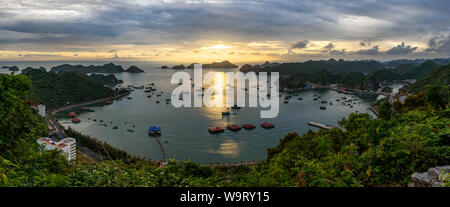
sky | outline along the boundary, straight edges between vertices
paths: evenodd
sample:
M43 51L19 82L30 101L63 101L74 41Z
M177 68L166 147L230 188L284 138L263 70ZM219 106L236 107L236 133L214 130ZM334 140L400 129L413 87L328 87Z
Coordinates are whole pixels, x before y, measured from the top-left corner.
M446 0L350 0L346 1L324 0L259 0L126 0L0 0L0 60L37 61L84 61L88 60L141 61L165 61L188 64L194 62L207 63L215 61L229 60L234 63L251 63L268 61L289 62L335 58L349 60L371 59L380 60L450 57L450 1Z

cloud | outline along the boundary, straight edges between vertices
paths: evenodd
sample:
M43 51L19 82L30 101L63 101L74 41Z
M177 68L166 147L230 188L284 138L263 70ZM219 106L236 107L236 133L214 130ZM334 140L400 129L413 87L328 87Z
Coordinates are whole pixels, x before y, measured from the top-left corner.
M416 50L419 47L413 47L409 45L405 46L404 42L402 42L401 45L397 45L397 46L392 48L387 51L386 50L386 54L391 55L402 55L409 54Z
M67 0L48 0L37 3L30 0L19 1L2 0L0 9L0 48L7 50L20 52L35 51L44 52L67 51L81 53L86 51L95 52L104 52L111 48L116 48L121 51L123 47L135 48L142 45L149 46L168 43L182 47L192 42L204 40L221 40L228 42L276 41L295 43L287 47L291 49L305 49L314 41L326 41L341 42L355 42L367 48L359 52L369 55L374 45L381 45L381 38L391 41L420 42L425 35L431 37L435 28L448 28L450 16L449 10L450 2L446 0L424 1L419 0L386 2L382 0L372 0L368 1L352 0L347 1L329 0L320 1L312 0L299 1L287 0L256 0L198 1L172 0L168 1L116 0L79 1ZM448 54L448 36L429 41L428 54ZM395 55L419 55L416 47L400 45L389 50L386 54ZM352 56L356 53L336 50L331 42L324 55L332 53L345 53ZM282 54L286 47L280 51L269 51ZM112 50L110 56L118 51ZM190 52L197 47L190 47Z
M446 55L450 55L450 35L446 35L448 36L440 36L431 38L428 42L428 46L430 46L424 50L427 52L432 52Z
M335 47L331 42L324 47L324 48L326 51L330 51L334 49Z
M357 51L356 54L361 55L376 55L380 54L379 50L379 46L377 45L369 49L362 49Z
M306 48L307 44L308 46L309 41L308 40L305 40L297 42L290 46L292 47L289 48L294 49L301 49Z

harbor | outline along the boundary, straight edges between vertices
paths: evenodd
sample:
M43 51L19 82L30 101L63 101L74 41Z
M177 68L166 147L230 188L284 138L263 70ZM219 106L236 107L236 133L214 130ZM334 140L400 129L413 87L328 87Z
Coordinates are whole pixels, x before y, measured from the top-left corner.
M120 149L128 152L132 155L162 161L172 158L179 160L189 159L201 163L231 163L243 160L260 160L266 158L266 150L277 145L281 137L290 132L304 133L310 130L320 129L307 123L313 121L327 126L336 126L339 120L351 113L372 113L368 109L375 99L365 99L352 94L339 93L328 88L308 89L294 94L286 93L281 93L279 115L273 119L260 119L260 108L254 108L233 106L229 108L225 107L176 108L171 104L172 97L171 93L177 85L173 85L164 80L169 79L173 72L169 71L151 69L141 74L115 74L125 82L117 87L130 89L130 93L115 98L98 101L89 105L78 105L68 106L58 110L55 115L64 127L70 127L82 133L96 138ZM149 135L149 126L161 126L161 134L156 138ZM343 99L348 100L352 99L351 106L342 104ZM77 117L68 117L69 112L75 112ZM208 71L226 72L226 70L213 69ZM283 104L284 98L288 97L289 104ZM72 123L73 118L80 119L79 123ZM319 108L326 107L325 111Z

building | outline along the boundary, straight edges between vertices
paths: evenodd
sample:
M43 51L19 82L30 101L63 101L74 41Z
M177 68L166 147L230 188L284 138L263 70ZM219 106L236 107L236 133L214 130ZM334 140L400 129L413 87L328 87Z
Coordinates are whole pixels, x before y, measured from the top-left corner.
M45 118L46 114L46 107L43 105L39 105L38 104L37 109L39 113L39 115L40 115Z
M66 157L68 161L75 160L76 160L76 140L73 138L66 138L60 141L55 141L47 137L44 137L37 140L37 141L40 145L44 145L46 151L47 150L59 149Z

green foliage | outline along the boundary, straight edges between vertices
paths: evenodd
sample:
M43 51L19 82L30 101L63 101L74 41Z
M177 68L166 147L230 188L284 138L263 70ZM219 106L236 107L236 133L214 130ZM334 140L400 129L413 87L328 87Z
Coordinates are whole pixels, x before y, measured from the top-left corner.
M36 70L33 70L27 73L31 78L32 82L32 89L30 93L30 99L37 103L45 105L47 108L52 109L66 105L68 101L71 104L84 102L107 97L114 96L115 92L111 89L103 86L104 82L103 81L99 83L94 80L98 80L97 76L91 79L90 77L82 73L68 72L55 73Z
M389 120L391 118L392 112L392 106L389 101L385 101L378 107L379 117L382 119Z
M93 164L68 163L64 157L57 151L40 152L36 139L47 132L44 122L31 107L26 98L31 84L28 76L0 75L0 114L3 119L0 123L0 186L175 186L179 187L190 186L407 186L412 172L422 172L431 167L450 164L450 110L447 103L443 104L442 100L447 100L442 86L431 86L423 93L408 97L404 104L395 102L393 107L387 102L380 103L380 119L373 118L367 114L352 114L338 122L341 127L330 130L309 131L302 135L291 133L282 138L278 146L268 150L268 158L251 167L215 168L202 166L189 160L182 162L170 160L166 167L160 168L148 161L133 158L126 153L68 128L67 133L77 139L78 143L101 152L106 152L104 161Z

